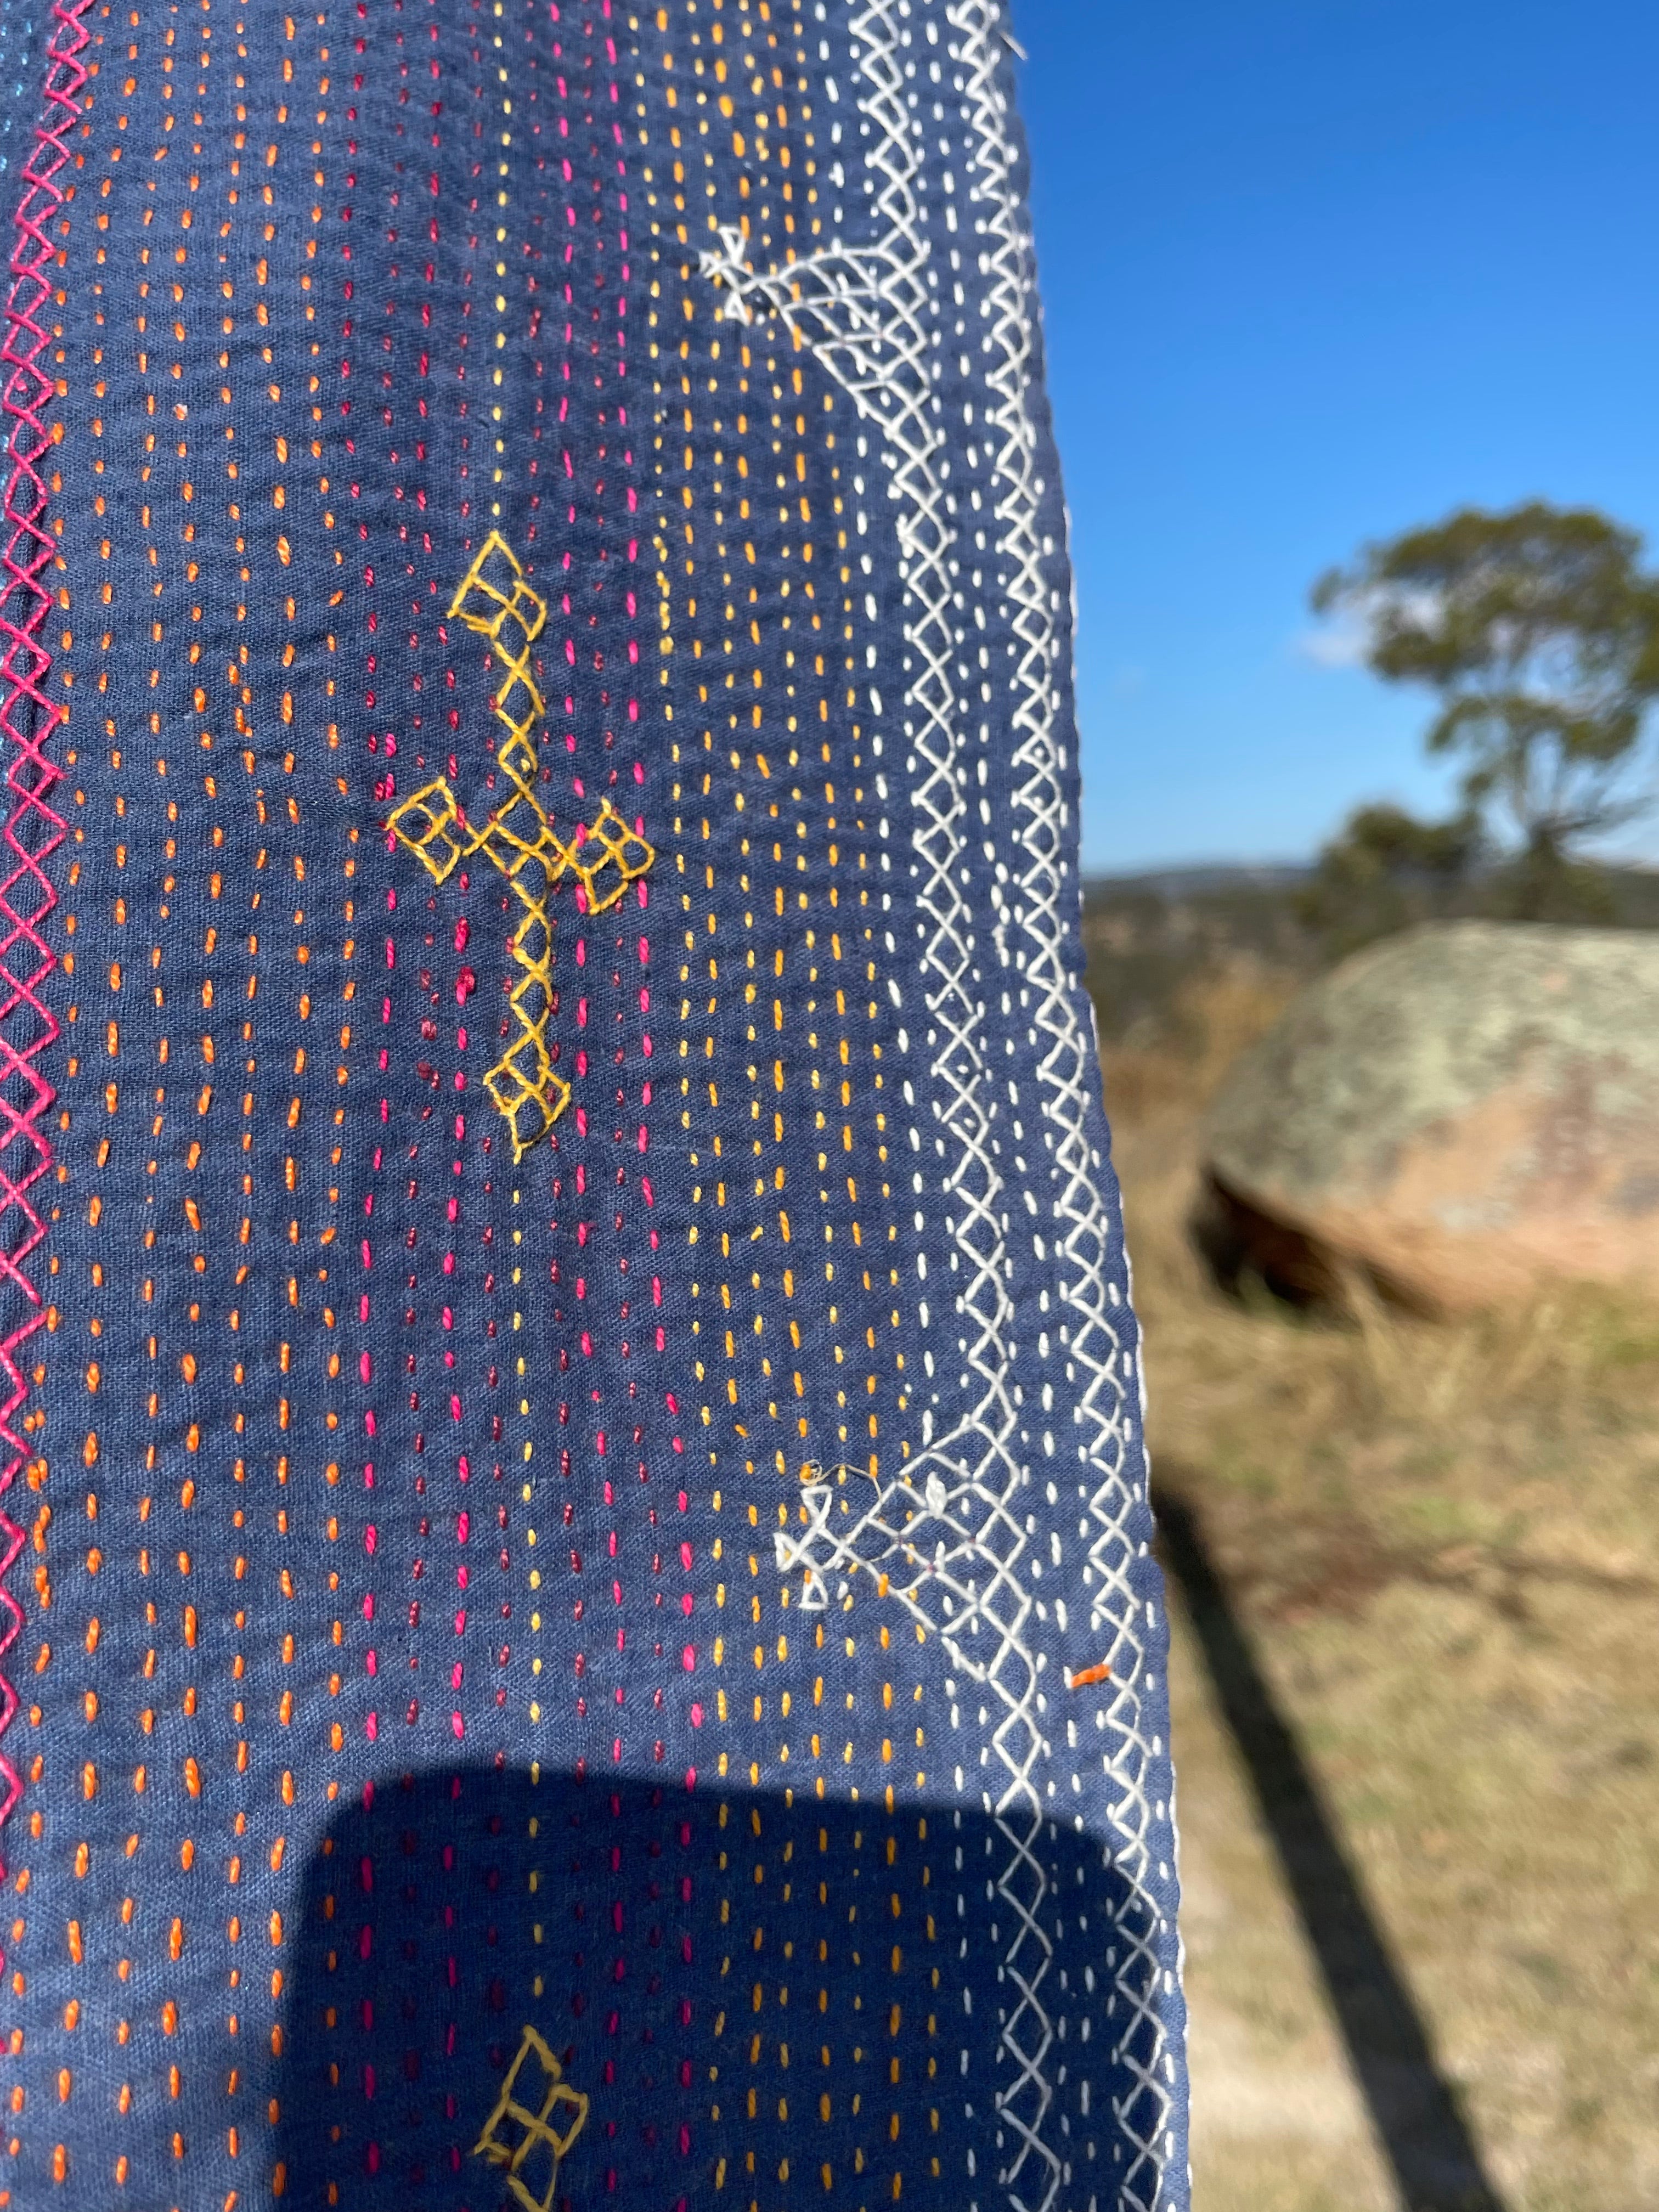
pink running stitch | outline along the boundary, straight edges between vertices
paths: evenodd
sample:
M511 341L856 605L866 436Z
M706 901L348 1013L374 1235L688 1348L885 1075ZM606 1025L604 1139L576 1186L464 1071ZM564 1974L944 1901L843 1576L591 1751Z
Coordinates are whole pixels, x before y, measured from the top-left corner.
M23 1293L32 1311L0 1341L6 1395L0 1404L0 1439L9 1455L0 1474L0 1497L9 1489L30 1449L12 1423L30 1390L19 1356L45 1317L40 1293L24 1265L47 1231L28 1193L52 1164L52 1145L41 1121L57 1095L34 1063L59 1035L59 1023L38 995L57 960L39 932L58 902L43 866L64 836L64 823L46 801L61 773L41 748L61 714L45 691L53 660L41 637L52 599L46 576L54 556L46 523L48 493L38 466L54 441L40 410L55 394L54 380L38 363L50 335L41 313L49 307L53 248L48 228L67 197L58 179L72 157L64 138L82 112L79 97L89 74L79 58L91 39L82 21L92 0L56 0L46 78L45 113L23 175L15 226L0 360L9 370L0 404L11 421L5 447L3 586L0 588L0 726L14 748L4 782L12 799L3 836L7 855L0 884L0 1275ZM23 1531L0 1507L0 1659L19 1638L25 1615L4 1580L23 1546ZM9 1817L22 1791L12 1762L0 1753L0 1826ZM0 1671L0 1737L9 1726L20 1702L11 1680Z

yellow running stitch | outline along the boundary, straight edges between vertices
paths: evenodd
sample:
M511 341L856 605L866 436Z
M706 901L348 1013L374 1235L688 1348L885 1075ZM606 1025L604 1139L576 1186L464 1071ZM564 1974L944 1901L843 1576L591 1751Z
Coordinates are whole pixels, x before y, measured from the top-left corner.
M507 2185L524 2212L551 2212L557 2185L559 2166L584 2125L589 2109L589 2098L563 2082L560 2063L533 2027L525 2026L521 2045L472 2154L506 2169ZM544 2087L538 2107L515 2096L520 2070L532 2056L539 2063ZM527 2164L538 2150L546 2154L545 2168L532 2169L532 2179L526 2179ZM551 2117L557 2109L568 2123L562 2132Z
M491 531L456 592L448 611L488 639L505 673L492 709L508 733L496 757L512 784L512 793L479 830L471 829L449 782L441 776L401 803L389 817L388 828L441 884L462 858L481 851L502 872L526 911L508 948L524 973L508 999L518 1033L483 1080L511 1132L516 1162L549 1132L569 1101L570 1085L556 1073L547 1048L546 1032L553 1001L550 967L552 925L547 901L568 870L576 877L588 911L609 909L654 862L654 849L605 798L594 823L578 827L568 846L556 837L535 793L538 760L535 733L544 715L544 702L532 671L531 648L547 621L547 604L530 586L506 539Z

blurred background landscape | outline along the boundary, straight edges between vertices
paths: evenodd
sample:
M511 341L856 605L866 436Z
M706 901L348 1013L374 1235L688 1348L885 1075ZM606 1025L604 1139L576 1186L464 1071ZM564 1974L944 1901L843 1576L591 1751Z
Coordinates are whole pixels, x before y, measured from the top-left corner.
M1154 1493L1170 1582L1194 2101L1194 2202L1208 2212L1635 2211L1659 2203L1659 1738L1654 1654L1659 1622L1659 1304L1568 1282L1475 1316L1425 1317L1361 1297L1346 1311L1288 1304L1255 1281L1221 1289L1193 1238L1205 1113L1237 1058L1336 953L1342 926L1305 918L1312 875L1224 874L1092 884L1086 908L1091 975L1147 1359ZM1650 917L1659 881L1619 886Z
M1659 834L1653 740L1659 684L1659 469L1648 367L1659 344L1659 141L1650 123L1659 18L1635 6L1281 1L1148 13L1065 0L1016 6L1048 361L1077 560L1087 968L1147 1349L1154 1487L1170 1591L1192 2048L1195 2202L1207 2212L1647 2212L1659 2199ZM1446 946L1491 972L1462 1017L1410 981ZM1273 1082L1294 1092L1295 1146L1261 1136ZM1217 1194L1246 1231L1218 1265ZM1360 1036L1346 1084L1330 1074L1332 1036ZM1412 1276L1414 1237L1442 1267Z

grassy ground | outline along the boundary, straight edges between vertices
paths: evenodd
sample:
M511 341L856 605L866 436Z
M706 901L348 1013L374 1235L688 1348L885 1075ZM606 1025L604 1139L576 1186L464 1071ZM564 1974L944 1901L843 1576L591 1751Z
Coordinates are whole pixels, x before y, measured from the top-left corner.
M1155 1492L1178 1492L1198 1522L1284 1713L1296 1729L1509 2212L1649 2212L1659 2201L1659 1314L1573 1295L1465 1325L1437 1326L1366 1310L1338 1324L1218 1295L1188 1245L1199 1106L1231 1052L1270 1016L1285 987L1249 970L1194 984L1180 1047L1108 1052L1107 1083L1147 1346ZM1195 2178L1205 2212L1367 2212L1395 2203L1280 1878L1177 1607L1176 1696L1193 2014Z

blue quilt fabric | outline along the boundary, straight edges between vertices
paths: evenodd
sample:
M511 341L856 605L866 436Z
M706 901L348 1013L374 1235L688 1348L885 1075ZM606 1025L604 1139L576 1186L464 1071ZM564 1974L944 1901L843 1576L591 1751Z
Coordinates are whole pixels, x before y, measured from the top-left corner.
M1139 1358L1080 960L1066 522L1045 399L1009 32L995 0L332 0L292 12L227 0L5 8L12 245L6 331L0 1335L4 1363L4 2075L0 2207L169 2212L857 2207L1172 2211L1186 2203L1185 2081L1162 1600L1149 1546Z

